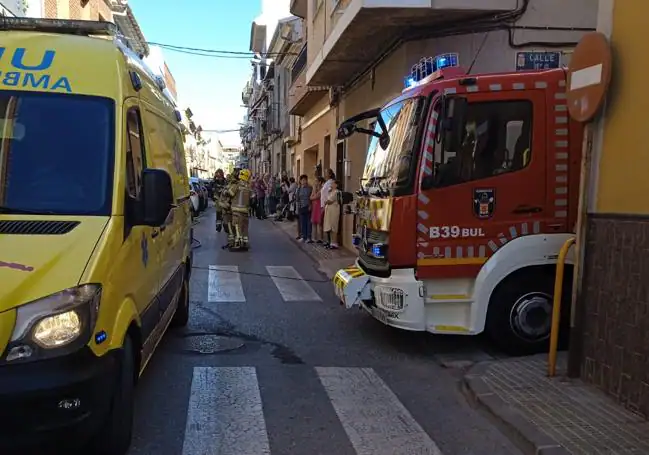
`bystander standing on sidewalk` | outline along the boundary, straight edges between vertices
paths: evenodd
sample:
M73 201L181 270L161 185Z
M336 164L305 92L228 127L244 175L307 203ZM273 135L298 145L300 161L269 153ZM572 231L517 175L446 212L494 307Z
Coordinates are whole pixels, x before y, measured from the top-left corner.
M288 190L289 200L289 210L290 216L289 220L292 220L293 218L297 219L296 226L297 224L297 235L296 239L301 239L301 234L299 218L297 211L297 200L296 202L298 185L294 178L290 176L289 181L289 186Z
M311 213L312 235L312 239L317 243L322 244L324 240L322 225L324 213L323 212L323 208L321 204L321 190L325 180L320 176L316 176L315 182L311 196Z
M263 217L267 217L269 213L270 209L269 205L270 201L271 187L270 188L271 181L270 174L266 173L263 177L264 189L264 212L265 216Z
M333 180L332 179L329 193L325 202L325 210L323 228L327 238L326 247L332 249L338 249L337 239L338 229L342 204L342 194L338 189L337 181Z
M269 180L268 187L268 199L269 197L268 206L269 210L268 211L269 215L274 215L276 212L279 199L279 182L275 176L271 176Z
M266 185L261 177L256 180L256 183L254 187L254 191L256 195L256 215L258 219L266 219L265 205L265 201Z
M321 198L320 196L322 212L322 217L324 217L325 209L325 203L328 199L332 183L336 178L335 174L332 169L327 169L325 174L326 180L321 189Z
M310 198L312 193L312 189L308 182L308 175L300 175L300 186L297 190L296 199L299 218L300 232L300 240L309 243L313 243L311 236L311 223L310 214L311 202Z

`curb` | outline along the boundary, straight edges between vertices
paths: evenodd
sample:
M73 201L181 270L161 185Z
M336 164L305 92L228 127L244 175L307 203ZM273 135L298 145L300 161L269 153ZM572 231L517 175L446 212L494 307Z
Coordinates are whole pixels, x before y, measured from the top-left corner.
M533 455L571 455L571 453L551 437L541 430L518 411L498 396L484 379L493 361L479 363L472 367L464 377L462 381L462 391L473 406L489 414L503 433L526 454Z

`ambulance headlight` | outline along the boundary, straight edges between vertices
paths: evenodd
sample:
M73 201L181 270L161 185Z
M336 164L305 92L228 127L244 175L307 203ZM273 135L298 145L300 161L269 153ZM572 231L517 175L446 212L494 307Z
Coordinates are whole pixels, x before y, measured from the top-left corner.
M70 288L16 308L16 322L12 336L4 357L4 362L29 361L61 356L76 351L88 343L96 324L101 296L101 286L94 284L86 284L74 288Z

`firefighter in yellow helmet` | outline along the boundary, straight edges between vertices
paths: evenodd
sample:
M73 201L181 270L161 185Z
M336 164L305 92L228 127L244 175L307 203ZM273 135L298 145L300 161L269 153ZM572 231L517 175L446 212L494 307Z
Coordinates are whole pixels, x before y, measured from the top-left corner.
M227 242L223 247L223 249L232 248L235 242L235 230L233 225L232 200L238 185L238 179L239 169L235 168L232 173L228 175L226 187L222 191L220 200L224 211L223 220L224 229L227 236Z
M238 176L238 180L235 185L229 187L231 198L232 224L234 228L235 239L232 249L245 250L249 248L248 230L249 218L249 208L251 196L250 180L251 174L248 169L241 169Z

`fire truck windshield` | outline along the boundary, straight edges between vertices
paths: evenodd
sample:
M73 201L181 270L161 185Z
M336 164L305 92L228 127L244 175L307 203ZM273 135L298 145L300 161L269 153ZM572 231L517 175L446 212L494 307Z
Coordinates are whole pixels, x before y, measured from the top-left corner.
M382 147L378 137L371 136L363 174L363 186L368 190L375 188L393 189L401 183L408 180L411 166L414 161L414 150L422 108L424 104L424 98L419 97L402 100L383 109L380 114L387 128L390 140L386 148ZM373 128L378 135L383 132L377 121Z

